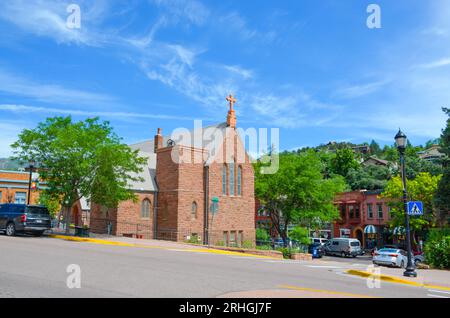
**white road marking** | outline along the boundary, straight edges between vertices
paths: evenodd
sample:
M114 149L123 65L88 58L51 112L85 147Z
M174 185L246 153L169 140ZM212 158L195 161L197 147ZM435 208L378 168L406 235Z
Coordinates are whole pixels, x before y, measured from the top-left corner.
M426 295L430 297L443 298L450 298L450 297L440 295L428 294Z
M445 291L439 290L430 289L427 291L431 292L440 293L450 294L450 293L449 291Z
M306 265L306 267L315 268L326 268L335 269L342 268L341 266L337 266L323 265Z

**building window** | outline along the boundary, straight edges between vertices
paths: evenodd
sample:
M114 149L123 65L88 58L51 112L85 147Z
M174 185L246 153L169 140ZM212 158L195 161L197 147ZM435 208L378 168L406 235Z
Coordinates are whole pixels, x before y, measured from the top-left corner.
M229 242L230 246L236 246L236 231L231 231L230 234Z
M354 218L354 207L353 205L349 205L349 218L352 219Z
M238 234L238 245L241 246L242 246L243 242L243 231L239 231Z
M341 219L344 220L346 219L346 207L345 205L341 205L340 209L341 211Z
M194 221L197 217L197 204L195 201L192 203L191 212L191 217Z
M226 195L227 193L227 169L226 165L223 166L222 177L222 191L223 195Z
M2 203L2 191L0 191L0 203Z
M355 216L356 218L360 218L360 207L361 206L357 205L355 207Z
M229 232L225 231L223 233L223 242L225 246L228 246L228 233Z
M239 195L239 197L242 193L242 167L240 166L238 166L237 173L237 195Z
M141 218L149 218L150 216L150 200L146 199L144 199L141 204Z
M383 219L383 208L382 204L378 203L380 204L377 204L378 216L379 219Z
M234 190L235 182L235 175L234 162L231 162L229 166L230 168L229 176L230 176L229 184L230 186L229 194L232 196L234 196L235 192Z
M368 205L367 203L368 218L372 219L373 217L373 206L370 202Z
M15 202L13 203L18 204L26 204L26 192L16 192L15 195Z

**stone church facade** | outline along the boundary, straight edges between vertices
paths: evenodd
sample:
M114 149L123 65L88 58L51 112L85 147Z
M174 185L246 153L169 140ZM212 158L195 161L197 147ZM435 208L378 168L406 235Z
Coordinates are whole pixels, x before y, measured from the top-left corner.
M129 185L137 196L137 201L127 201L120 203L117 209L106 209L97 204L91 206L90 224L91 232L150 239L163 239L181 241L197 239L201 243L232 245L240 246L244 241L255 242L255 223L254 174L252 165L243 143L236 130L236 118L233 106L235 101L231 95L227 98L230 104L226 122L206 127L195 127L192 131L182 130L163 137L160 127L152 140L130 145L132 149L139 150L140 155L148 158L148 162L140 176L143 181L133 183Z

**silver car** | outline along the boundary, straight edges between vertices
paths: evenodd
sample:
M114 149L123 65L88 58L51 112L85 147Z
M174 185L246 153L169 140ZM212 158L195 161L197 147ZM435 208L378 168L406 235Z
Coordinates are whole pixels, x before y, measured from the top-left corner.
M407 265L407 252L401 249L389 248L382 248L374 253L373 260L373 264L380 265L385 265L398 267L403 268Z

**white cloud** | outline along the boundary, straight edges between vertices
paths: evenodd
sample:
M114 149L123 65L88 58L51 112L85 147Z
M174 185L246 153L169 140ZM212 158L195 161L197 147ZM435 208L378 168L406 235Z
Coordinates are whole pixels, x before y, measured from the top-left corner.
M418 68L431 69L443 67L448 66L450 65L450 58L443 58L429 63L421 64L417 65Z
M4 71L0 69L0 92L32 98L38 101L63 104L94 105L100 105L109 104L115 102L114 98L108 95L95 93L74 89L65 88L59 85L37 83L28 79L20 77L9 72Z
M77 109L57 108L36 106L32 106L12 104L0 104L0 110L5 111L9 111L15 113L24 113L53 114L71 115L75 116L100 117L113 118L117 119L122 120L133 118L139 119L140 118L150 119L171 120L192 120L196 119L192 117L176 116L160 114L153 114L142 112L143 113L133 112L116 112L94 111L86 111Z
M390 82L390 80L380 80L382 81L377 81L370 83L363 84L351 86L340 88L335 92L335 96L342 98L355 98L368 95L373 93L377 91Z
M237 74L245 79L250 79L254 77L253 71L246 69L236 65L224 65L224 67L226 70L234 73Z

